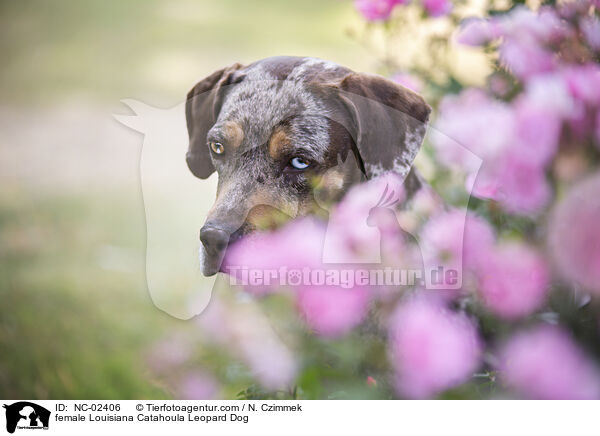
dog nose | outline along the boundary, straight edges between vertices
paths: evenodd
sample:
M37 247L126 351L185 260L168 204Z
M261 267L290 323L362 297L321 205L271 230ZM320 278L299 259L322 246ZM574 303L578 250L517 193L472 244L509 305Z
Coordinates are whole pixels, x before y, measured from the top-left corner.
M201 228L200 233L200 239L207 252L213 255L218 255L222 254L227 247L229 240L230 236L228 232L222 229L212 226L206 225Z

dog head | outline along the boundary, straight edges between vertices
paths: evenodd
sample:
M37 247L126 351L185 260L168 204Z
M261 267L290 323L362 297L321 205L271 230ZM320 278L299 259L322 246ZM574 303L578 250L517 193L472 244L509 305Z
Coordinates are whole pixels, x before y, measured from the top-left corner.
M188 94L186 114L190 143L186 159L191 172L199 178L208 178L215 170L218 174L217 198L200 233L203 250L203 269L206 276L218 272L227 245L241 236L280 218L309 214L316 209L315 188L332 200L339 198L353 183L391 171L406 177L423 140L430 109L423 99L413 92L381 77L358 73L332 63L312 58L278 57L259 61L246 67L236 64L218 71L198 83Z

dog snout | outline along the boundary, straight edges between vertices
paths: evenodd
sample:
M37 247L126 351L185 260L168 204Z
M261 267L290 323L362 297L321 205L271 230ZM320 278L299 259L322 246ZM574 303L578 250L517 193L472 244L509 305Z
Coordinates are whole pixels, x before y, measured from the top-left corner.
M204 225L200 231L200 240L202 244L204 253L203 260L203 274L206 276L211 276L222 270L221 269L228 247L242 238L245 233L243 226L234 231L222 225L217 225L210 223Z
M222 228L211 225L204 225L200 231L200 240L202 244L204 253L203 260L203 274L208 277L213 275L220 271L222 262L228 245L230 234L228 231Z
M212 255L221 255L227 247L230 235L228 231L211 225L204 225L200 231L200 240L208 253Z

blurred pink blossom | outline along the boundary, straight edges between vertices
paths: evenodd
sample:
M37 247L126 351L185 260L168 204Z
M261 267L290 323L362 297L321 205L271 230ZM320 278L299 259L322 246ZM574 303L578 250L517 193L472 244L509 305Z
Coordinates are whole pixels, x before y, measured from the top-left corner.
M568 193L566 197L556 206L553 212L548 232L550 249L559 270L566 279L579 283L600 296L600 231L598 230L600 221L600 172L575 185Z
M551 197L551 189L546 177L545 173L541 167L534 162L528 161L515 154L510 154L497 164L498 174L498 184L497 192L494 198L502 203L505 209L510 212L526 214L537 213L547 204Z
M599 110L596 114L595 127L595 140L597 148L599 148L600 150L600 112Z
M589 47L596 51L600 51L600 20L596 17L588 17L581 18L580 27L582 32Z
M453 6L451 0L422 0L423 6L426 11L430 16L435 17L446 15L451 11Z
M388 242L402 243L399 239L393 237L398 230L397 221L388 219L384 214L377 214L375 222L368 222L369 215L384 193L392 196L399 203L405 200L405 193L402 178L392 173L388 173L352 187L340 203L335 206L330 212L323 257L324 262L335 263L351 263L380 262L380 257L382 236L379 230L383 231ZM389 209L395 213L395 209ZM398 248L396 244L391 244Z
M277 268L284 266L291 268L299 268L320 263L322 244L325 231L325 224L314 218L308 217L292 221L276 231L270 232L257 232L245 237L228 249L224 266L241 265L251 268ZM295 248L290 251L290 247Z
M478 265L492 247L495 241L494 233L490 225L483 219L470 212L462 210L456 210L435 216L426 223L421 232L420 244L425 264L432 268L439 265L461 271L462 266L473 271L477 269Z
M559 117L566 117L570 115L574 108L574 102L570 92L568 84L560 73L555 72L534 77L527 81L525 85L525 91L522 98L526 100L529 107L543 111L550 112Z
M536 41L528 40L524 40L508 39L501 44L499 51L501 63L512 73L517 77L521 79L526 79L536 74L550 71L555 67L554 54L539 46Z
M467 20L461 24L461 27L457 37L458 42L465 45L474 46L479 46L484 45L499 37L500 33L495 21L475 18Z
M189 359L191 355L192 345L186 337L182 335L176 335L174 334L161 340L154 344L149 353L148 359L148 363L152 371L161 374L169 373L181 366Z
M528 99L518 99L514 105L516 121L515 143L511 145L519 155L520 159L532 163L539 168L548 165L558 150L559 139L562 125L562 121L554 112L532 104Z
M597 85L600 83L600 65L589 63L587 64L569 66L562 71L562 77L566 87L571 95L574 99L585 103L589 105L600 105L600 86Z
M216 398L219 388L215 379L207 374L198 370L185 374L179 382L175 390L175 398L183 400L208 400Z
M503 152L514 136L515 128L515 118L508 104L490 98L481 89L469 88L457 95L447 97L441 102L435 127L443 134L434 136L434 144L441 158L448 163L463 167L468 164L467 170L473 172L476 168L466 155L455 152L456 147L447 140L455 141L460 145L484 160L495 160L499 154Z
M354 4L356 9L369 21L380 21L388 19L394 7L394 6L408 3L408 0L355 0Z
M498 24L500 31L504 36L517 42L534 42L541 46L550 43L554 43L570 33L568 24L561 19L553 8L549 7L542 7L536 13L524 6L518 6L508 13L497 19Z
M528 79L535 75L551 71L556 67L557 63L552 45L557 44L572 32L568 24L560 18L554 9L550 7L541 7L537 13L523 6L518 6L509 13L499 18L494 19L500 34L504 37L499 49L501 63L505 66L516 76L521 79Z
M531 133L527 131L529 120L523 120L524 124L517 126L518 133L512 138L512 142L494 157L488 157L483 163L481 169L478 173L472 173L467 182L468 187L473 185L472 194L482 198L489 198L499 201L506 210L510 212L524 214L534 214L540 211L547 203L551 196L551 190L544 171L544 164L548 162L553 155L552 147L556 146L550 137L544 144L544 137L551 130L550 118L544 119L542 125L536 124L534 116ZM525 136L534 134L539 127L544 128L544 123L548 123L548 129L534 142L526 142Z
M322 251L326 229L325 224L313 218L303 218L289 223L279 230L272 232L259 232L243 238L228 249L223 264L223 270L239 279L248 291L256 295L261 295L272 292L280 288L278 279L272 286L253 286L249 283L243 283L240 267L258 270L278 270L282 267L300 269L306 267L316 267L321 265Z
M600 373L593 363L571 339L565 331L556 327L542 326L513 336L501 351L499 374L504 383L522 397L529 399L600 399Z
M269 321L254 302L239 302L229 301L224 298L213 295L210 303L206 309L196 318L196 322L203 335L204 340L218 344L245 363L254 377L266 388L272 390L285 388L295 379L297 368L295 357L274 331Z
M325 286L305 286L300 288L297 294L297 305L302 316L308 325L319 335L329 338L336 338L346 333L363 321L367 313L369 304L369 290L358 286L348 289L337 286Z
M468 172L467 186L475 196L497 200L510 212L531 214L540 211L550 199L551 190L545 175L545 169L556 153L562 124L562 117L572 106L572 100L563 82L557 83L558 77L548 81L535 79L525 93L511 105L488 97L480 90L468 89L459 95L446 98L441 104L436 127L442 134L432 135L432 140L441 160ZM453 140L483 160L480 169L467 153L456 150ZM545 93L541 85L550 83Z
M510 319L526 316L540 307L544 302L548 292L549 282L549 272L544 261L538 253L526 245L517 243L508 243L497 247L486 255L479 271L480 275L479 292L484 303L490 310L500 317Z
M584 16L588 14L590 6L600 7L600 0L571 0L573 1L559 3L557 10L560 17L564 18L568 20L573 20L577 18L577 16Z
M396 372L396 386L400 394L410 398L428 398L467 381L479 365L482 348L475 325L463 314L452 312L443 306L437 299L418 297L399 305L391 317L389 324L390 346L390 356Z

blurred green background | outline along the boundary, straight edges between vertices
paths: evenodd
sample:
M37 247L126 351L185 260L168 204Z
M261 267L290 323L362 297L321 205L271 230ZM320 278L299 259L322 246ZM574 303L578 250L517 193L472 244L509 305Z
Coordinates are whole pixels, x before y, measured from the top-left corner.
M134 98L162 108L180 104L195 81L232 62L247 62L273 55L308 55L329 59L359 70L369 70L375 60L346 34L360 20L348 0L196 1L141 0L124 2L83 0L79 1L0 1L0 41L2 60L0 71L0 355L0 396L4 398L72 399L91 398L167 398L170 394L149 372L144 361L149 345L171 329L182 328L183 321L175 320L154 307L147 292L144 271L145 225L138 170L142 136L115 122L111 113L128 113L119 102L122 98Z

